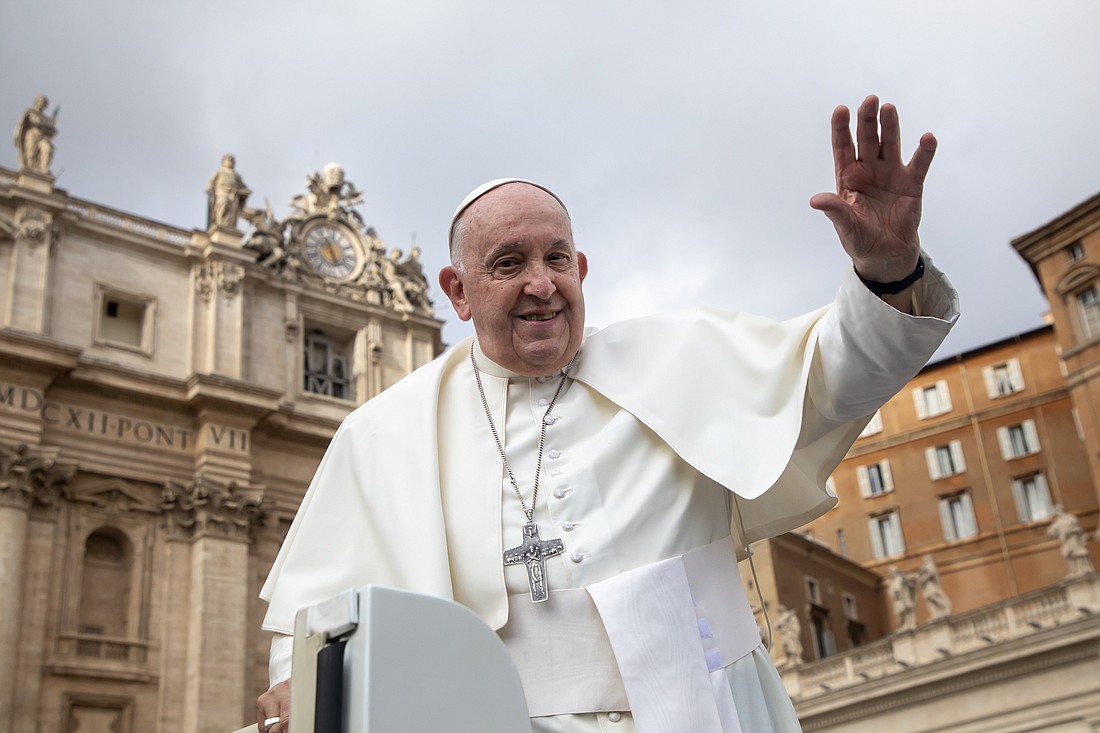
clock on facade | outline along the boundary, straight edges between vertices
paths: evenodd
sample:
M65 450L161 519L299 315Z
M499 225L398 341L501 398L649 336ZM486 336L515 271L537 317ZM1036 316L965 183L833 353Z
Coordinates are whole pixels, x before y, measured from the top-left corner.
M302 245L304 258L318 273L327 278L338 280L349 280L356 274L362 261L361 249L355 235L341 225L326 221L320 221L307 226L302 235Z

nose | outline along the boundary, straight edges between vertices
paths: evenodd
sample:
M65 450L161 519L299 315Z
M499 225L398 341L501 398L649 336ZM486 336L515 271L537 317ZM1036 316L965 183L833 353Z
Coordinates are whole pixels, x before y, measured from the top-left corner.
M552 274L543 263L535 263L528 267L524 287L524 294L544 300L549 299L557 289L553 281Z

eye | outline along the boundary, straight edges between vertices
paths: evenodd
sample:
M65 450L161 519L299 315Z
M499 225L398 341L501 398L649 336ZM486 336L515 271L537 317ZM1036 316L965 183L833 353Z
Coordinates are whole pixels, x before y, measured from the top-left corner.
M505 257L498 260L494 263L493 270L502 273L508 273L513 271L520 266L520 262L518 258L512 257Z

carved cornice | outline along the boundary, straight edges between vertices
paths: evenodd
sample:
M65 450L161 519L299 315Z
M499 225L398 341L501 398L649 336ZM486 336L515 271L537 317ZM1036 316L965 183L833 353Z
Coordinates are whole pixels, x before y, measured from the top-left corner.
M59 459L57 449L49 449L22 444L0 444L0 505L28 510L35 504L54 506L78 468L74 462Z
M189 484L167 482L163 485L161 506L166 518L169 535L175 538L189 540L210 537L250 543L254 526L260 522L264 515L261 498L245 494L235 482L223 484L201 476Z
M17 211L14 218L15 228L15 238L36 248L49 241L53 227L52 217L44 212L26 207L20 207Z

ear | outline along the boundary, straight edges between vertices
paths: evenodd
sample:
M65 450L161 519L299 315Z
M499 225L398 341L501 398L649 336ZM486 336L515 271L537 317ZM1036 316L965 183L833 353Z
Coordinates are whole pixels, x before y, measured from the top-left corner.
M472 314L465 291L461 276L455 267L450 265L441 269L439 276L439 284L441 289L449 298L456 313L462 321L469 321Z
M588 271L587 256L582 251L577 251L577 261L580 279L583 283Z

